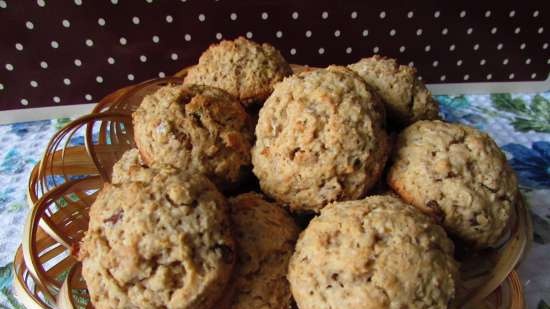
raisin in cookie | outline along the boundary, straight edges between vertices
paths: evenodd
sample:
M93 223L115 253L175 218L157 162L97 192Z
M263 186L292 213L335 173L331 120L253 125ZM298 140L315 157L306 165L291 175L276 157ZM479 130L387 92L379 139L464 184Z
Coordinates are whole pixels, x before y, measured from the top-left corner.
M233 289L233 293L224 302L223 308L238 309L263 308L268 309L284 309L289 308L291 301L291 296L288 282L286 278L289 259L292 254L299 230L292 218L284 209L275 204L265 201L261 195L256 193L246 193L230 199L230 214L237 243L238 251L238 257L233 276L229 284Z
M201 56L198 64L190 69L185 79L185 84L203 84L218 87L225 90L240 100L246 105L266 99L273 90L273 85L290 75L292 71L289 65L282 56L279 51L269 44L258 44L241 37L231 41L225 40L208 48Z
M516 176L507 163L504 155L495 143L488 135L477 130L463 125L446 123L439 121L420 121L405 129L398 138L396 149L388 176L388 184L406 201L426 212L440 217L443 225L450 233L458 236L476 247L485 247L495 245L505 230L518 194Z
M384 125L384 110L379 98L369 90L364 81L354 72L343 67L332 66L327 68L301 73L287 78L282 82L276 85L273 94L268 98L260 112L256 133L257 141L252 151L253 171L259 179L263 191L280 202L289 205L292 211L319 211L323 206L332 201L361 198L378 179L384 166L388 151L388 140Z
M401 308L418 309L428 308L437 309L445 309L453 300L457 284L458 268L453 256L454 246L443 229L413 207L389 196L372 196L362 200L333 203L323 209L320 215L312 220L297 242L295 252L291 258L288 275L292 293L300 309L328 309L332 308L369 309Z
M208 309L220 298L233 270L235 246L231 233L225 198L218 192L214 185L203 176L189 174L168 168L160 170L147 168L148 182L134 181L129 178L120 184L106 184L91 207L89 228L84 238L79 256L83 263L83 276L86 281L92 303L97 309L144 308L193 309Z
M357 72L366 81L368 85L374 88L384 101L388 115L388 121L394 122L398 125L407 125L418 120L431 119L437 119L439 110L437 102L433 100L431 94L420 80L416 76L416 70L412 67L397 64L396 60L376 55L372 57L362 59L358 62L347 66Z
M184 170L189 170L204 174L217 184L222 186L234 184L241 180L246 171L250 166L250 151L253 141L253 130L250 118L238 101L222 90L207 86L185 85L168 85L145 97L137 110L133 113L134 138L137 146L145 162L149 165L154 163L171 165Z

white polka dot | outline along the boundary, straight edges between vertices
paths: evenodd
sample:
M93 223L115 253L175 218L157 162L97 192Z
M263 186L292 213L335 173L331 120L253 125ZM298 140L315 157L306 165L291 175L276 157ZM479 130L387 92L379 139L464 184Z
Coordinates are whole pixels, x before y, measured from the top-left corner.
M201 22L203 22L207 19L206 18L205 14L200 14L198 16L198 20Z
M113 57L109 57L107 60L108 63L110 64L114 64L115 63L115 59Z
M531 59L529 58L528 57L525 61L525 64L530 64L531 63Z
M230 19L234 21L237 20L238 17L236 13L231 13L230 15Z
M93 46L94 44L93 40L89 39L86 39L85 44L89 47Z
M336 37L339 37L341 34L340 30L336 30L334 33L335 38Z
M487 18L491 16L491 11L489 10L488 9L485 13L485 17L487 17Z
M7 8L7 4L4 0L0 0L0 8L4 8L3 9Z
M463 61L459 59L456 64L457 66L461 66L463 62Z
M514 73L510 73L512 74L509 74L509 79L513 79L515 77Z
M381 49L377 46L376 45L373 49L373 53L378 53L380 50Z
M96 76L96 82L99 83L103 83L103 77L101 76Z
M531 75L531 79L535 79L537 75L536 73L532 73Z
M484 59L483 58L480 62L481 67L482 66L486 64L486 60Z
M547 64L550 64L550 57L547 61Z
M423 79L422 76L418 76L418 78L417 76L418 80L422 80Z
M56 41L51 41L51 47L55 49L59 48L59 43Z
M11 71L15 70L14 69L14 66L12 64L8 63L5 65L6 70Z
M169 15L168 14L165 18L166 22L168 23L172 23L174 19L173 20L173 16Z
M171 59L175 61L176 60L178 59L178 55L176 53L172 53L170 57L171 57Z
M128 80L133 81L135 77L134 76L133 74L128 74L127 76Z
M548 43L544 43L542 47L542 49L547 49L548 47Z
M141 55L139 58L141 62L145 63L147 61L147 57L145 55Z
M82 64L81 60L79 59L75 59L74 62L75 66L80 67Z
M48 63L44 61L41 61L40 66L41 68L46 69L48 68Z
M4 85L0 83L0 90L4 90Z
M154 1L152 0L146 0L147 3L152 3Z
M440 11L435 11L434 13L434 17L437 18L441 17L440 16Z
M497 27L493 27L491 30L491 34L495 34L498 30L498 28Z
M155 43L158 43L160 40L159 36L155 35L152 37L152 41Z
M473 32L473 28L469 27L466 32L468 35L472 34Z
M512 18L515 16L515 11L513 10L509 12L509 17Z
M63 82L65 85L70 85L71 84L71 80L69 78L65 78L64 77Z
M443 28L441 32L443 36L444 35L447 35L448 33L448 28Z
M261 17L263 20L267 20L269 18L269 14L266 12L262 12Z
M459 16L462 18L464 18L466 15L466 10L465 12L464 10L460 12Z
M318 50L318 53L321 55L325 53L325 49L322 47L321 46Z
M327 19L329 15L328 12L324 11L323 11L321 15L322 19Z
M82 0L74 0L74 3L79 6L82 5Z
M184 37L185 41L191 41L192 39L191 35L189 34L185 34Z
M296 53L296 49L295 48L291 48L290 50L290 54L293 55L297 54Z
M277 38L281 38L283 35L282 30L281 32L280 30L276 32L276 36Z
M446 76L445 75L441 75L440 80L441 81L445 81L446 80Z
M497 46L497 50L501 50L503 48L503 44L501 43L500 42Z
M23 99L20 100L20 102L21 104L26 106L27 104L28 106L29 102L28 100L23 98Z
M521 30L520 27L516 27L514 31L515 35L516 34L520 33Z
M480 46L479 44L475 44L473 47L474 50L478 50Z
M391 29L389 33L390 36L395 36L396 32L396 30L395 29Z
M66 28L69 28L71 24L70 21L69 21L66 19L65 18L62 22L62 26Z
M507 65L509 63L509 59L507 58L506 57L503 61L503 65Z
M98 21L97 21L100 26L105 26L106 24L106 20L103 18L99 18Z
M297 19L299 18L299 13L295 11L296 12L294 12L291 14L292 18L296 20Z
M350 15L350 16L352 19L356 19L358 17L358 13L355 11L353 11Z
M351 47L347 47L346 49L346 53L349 54L353 53L352 52L352 48Z
M31 21L27 21L25 24L27 29L31 30L34 29L34 25Z
M402 53L406 50L405 46L400 46L399 51L400 52Z
M369 33L369 31L367 30L363 30L362 35L364 36L362 37L367 37Z
M21 43L17 43L16 42L15 47L18 51L22 51L23 49L23 45Z
M386 12L385 11L381 11L379 14L380 19L384 19L386 16Z
M423 31L420 27L418 30L417 28L416 34L417 36L421 36L423 32Z
M312 31L308 30L305 32L305 36L309 38L310 37L312 36Z
M246 37L249 39L252 39L253 35L253 33L249 31L249 32L246 33Z
M526 48L526 44L524 43L523 42L520 46L521 51L522 50Z
M53 99L53 100L55 103L59 103L61 100L58 96L54 96Z
M452 45L449 46L449 50L452 51L454 51L456 47L453 43Z
M84 96L87 101L91 101L92 100L92 96L89 94L87 94Z
M221 40L223 37L224 36L220 33L217 33L216 35L216 39Z
M409 62L408 66L410 67L414 67L414 62L412 61L410 62Z
M407 14L408 19L409 18L412 18L414 16L414 12L413 11L409 11Z
M159 72L158 75L160 78L164 78L166 76L164 72Z
M35 88L38 87L38 82L37 82L33 80L31 80L30 83L31 87Z
M437 67L439 63L436 59L435 61L432 62L432 66L435 67Z
M132 23L136 25L140 24L140 18L136 16L135 16L133 17L132 18Z
M430 45L426 45L425 47L425 51L428 52L431 50L431 46Z
M537 10L535 11L534 11L532 16L536 18L537 17L539 16L539 11Z
M118 0L111 0L111 3L115 5L118 4Z
M537 32L540 34L542 34L544 32L544 28L543 27L539 27Z
M465 74L463 78L465 80L469 80L469 75L467 74Z
M122 45L126 45L127 43L127 39L124 37L122 37L119 39L119 43Z
M486 77L487 80L491 80L492 78L492 74L488 74Z

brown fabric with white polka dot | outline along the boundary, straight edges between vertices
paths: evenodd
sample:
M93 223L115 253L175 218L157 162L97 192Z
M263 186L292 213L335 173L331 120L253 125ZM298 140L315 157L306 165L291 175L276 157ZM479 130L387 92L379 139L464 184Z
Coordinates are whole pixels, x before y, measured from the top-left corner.
M347 1L233 0L206 1L190 0L0 0L0 110L94 102L115 89L147 79L168 75L196 62L201 52L210 44L219 40L243 35L259 42L268 42L278 47L289 62L319 66L350 63L375 53L397 58L402 63L416 66L426 83L505 81L538 81L546 79L550 70L550 1L517 2L489 1Z

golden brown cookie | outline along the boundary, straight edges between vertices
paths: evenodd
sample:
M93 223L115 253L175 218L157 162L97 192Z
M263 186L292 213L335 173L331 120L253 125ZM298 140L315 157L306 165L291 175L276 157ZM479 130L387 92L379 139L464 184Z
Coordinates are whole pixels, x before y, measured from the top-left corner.
M446 229L476 247L485 247L497 244L508 224L518 193L516 176L507 163L504 155L495 143L488 135L473 128L462 125L445 123L440 121L420 121L405 129L399 136L388 177L388 184L406 201L422 210L439 218Z
M291 258L288 276L293 296L300 309L332 309L337 308L360 309L391 309L398 308L421 309L427 308L438 309L446 309L453 299L457 285L458 268L453 256L454 246L443 229L413 207L402 202L396 198L388 196L371 196L362 200L332 203L323 209L320 215L313 219L298 240L295 252Z
M435 119L439 118L438 114L439 108L437 103L421 81L416 77L416 70L412 67L398 64L395 59L387 58L376 55L372 57L362 59L358 62L347 66L358 73L382 98L385 104L388 115L388 122L400 125L408 125L418 120Z
M79 256L83 263L82 273L87 285L92 303L97 309L144 308L193 309L209 309L222 294L230 277L235 259L235 246L231 233L226 201L211 182L201 175L191 174L171 169L147 169L147 182L133 180L129 178L120 184L106 184L91 207L89 228L84 238Z
M203 84L218 87L225 90L240 100L246 105L259 101L265 100L273 90L273 85L292 74L292 70L279 51L269 44L258 44L241 37L231 41L225 40L217 44L211 45L201 56L198 64L190 69L185 79L185 84Z
M207 86L185 85L168 85L145 97L137 110L133 113L134 137L137 146L144 160L148 165L157 164L167 164L184 170L188 170L204 174L217 184L223 186L238 183L251 165L250 152L253 141L253 130L250 119L238 101L222 90Z
M363 197L380 176L386 160L388 149L388 140L384 125L384 110L379 98L370 91L364 81L352 71L343 67L331 66L332 67L302 73L289 77L275 86L275 90L265 103L260 113L256 133L257 141L252 151L253 171L259 179L262 191L284 204L288 204L293 211L319 211L323 206L332 201L355 199Z

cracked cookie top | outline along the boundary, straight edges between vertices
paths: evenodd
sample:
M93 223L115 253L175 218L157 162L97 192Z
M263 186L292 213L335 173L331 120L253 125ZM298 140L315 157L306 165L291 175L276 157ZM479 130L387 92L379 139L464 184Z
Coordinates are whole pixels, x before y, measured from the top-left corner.
M225 40L217 44L211 45L201 56L198 64L190 69L185 79L185 84L203 84L218 87L225 90L240 100L246 105L260 101L265 100L273 90L273 85L293 73L290 67L279 51L269 44L259 44L241 37L231 41Z
M395 122L399 125L407 125L419 120L437 119L439 110L437 102L433 100L431 93L427 90L425 86L416 76L416 70L412 67L400 65L393 59L376 55L369 58L365 58L354 64L347 66L356 72L366 81L369 86L373 87L382 98L385 104L390 123Z
M388 183L405 201L436 217L449 232L458 236L467 242L477 247L484 247L496 245L506 228L518 194L516 176L507 163L506 158L495 143L488 135L473 128L462 125L445 123L440 121L420 121L405 129L399 136L388 177Z
M332 203L323 209L320 215L312 220L297 242L295 252L291 259L288 276L292 293L300 309L325 309L334 308L367 309L403 308L416 309L426 308L441 309L447 308L453 300L457 284L457 264L453 258L454 246L442 228L434 223L432 219L396 198L388 196L371 196L362 200Z
M243 176L251 164L250 151L253 141L253 128L250 118L238 101L223 90L208 86L186 85L167 85L152 94L145 97L137 110L133 113L134 140L146 164L164 164L187 170L191 170L205 175L218 185L224 186L237 183Z
M253 171L259 179L262 191L284 204L288 204L293 211L318 211L329 202L361 198L378 179L384 166L388 150L388 142L384 124L384 110L379 98L370 91L364 81L354 72L343 67L333 66L327 68L305 72L289 77L275 86L275 90L265 103L260 112L256 132L257 141L252 151Z
M226 201L211 182L202 176L179 172L174 169L147 169L147 182L129 179L120 184L106 184L91 207L89 228L83 240L79 256L83 263L82 273L87 285L93 305L98 309L143 308L194 309L206 309L211 307L223 293L232 271L235 259L235 245L231 234Z

